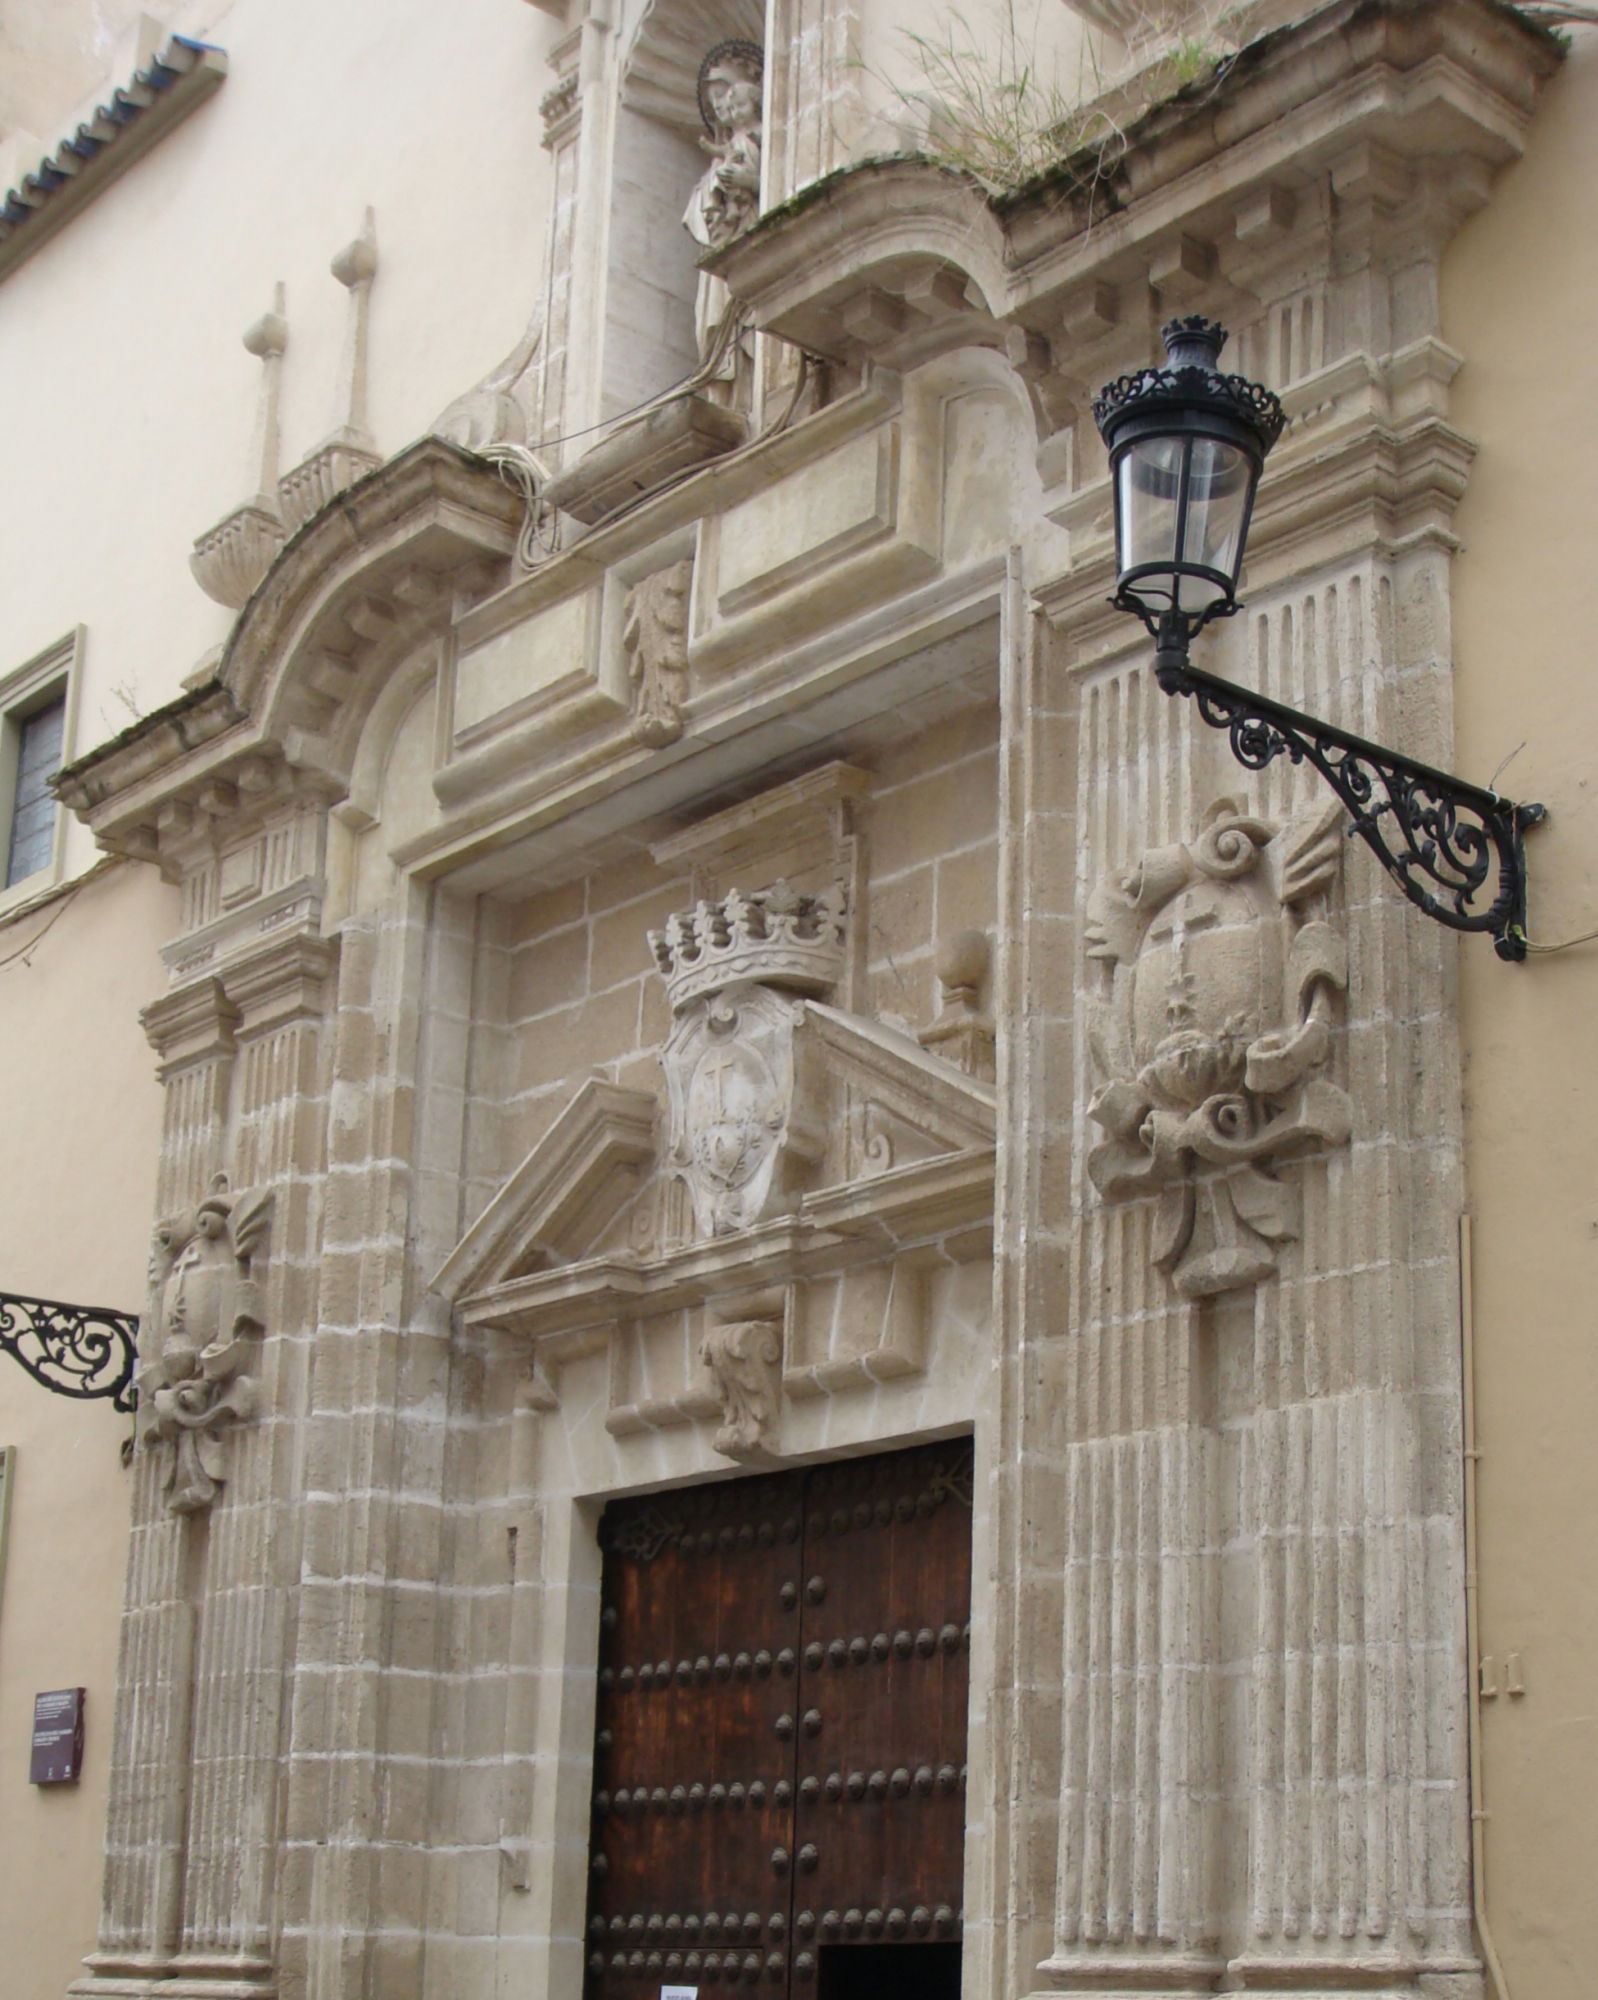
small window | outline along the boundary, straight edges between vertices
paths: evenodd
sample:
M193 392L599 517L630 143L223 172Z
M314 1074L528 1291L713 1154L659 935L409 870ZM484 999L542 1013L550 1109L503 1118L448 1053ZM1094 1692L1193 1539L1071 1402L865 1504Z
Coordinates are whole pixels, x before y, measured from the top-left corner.
M76 672L82 631L75 632L0 681L0 828L4 841L5 874L0 900L10 891L46 887L59 876L62 857L63 818L49 783L70 755Z
M57 806L48 783L62 762L66 701L64 691L19 722L11 817L6 886L10 887L47 868L53 856Z

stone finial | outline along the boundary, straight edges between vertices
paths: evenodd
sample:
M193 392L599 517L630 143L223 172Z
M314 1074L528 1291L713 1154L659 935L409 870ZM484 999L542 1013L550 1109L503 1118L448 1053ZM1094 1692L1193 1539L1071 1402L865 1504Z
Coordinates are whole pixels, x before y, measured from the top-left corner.
M191 571L206 594L233 611L241 608L266 572L286 538L278 496L280 374L288 338L284 285L275 285L273 307L248 327L242 338L245 350L262 361L255 427L249 462L257 480L254 496L196 539L190 558Z
M289 532L294 532L330 502L336 494L382 462L367 424L367 408L370 293L378 268L374 210L366 208L361 233L333 256L330 272L349 294L343 351L340 366L335 430L304 460L283 477L278 487L281 510Z
M734 889L717 901L701 901L691 910L670 915L663 930L649 933L649 941L675 1013L679 1013L696 999L743 981L804 993L821 995L840 980L844 967L846 894L841 884L816 895L800 893L781 879L771 887L748 896Z
M979 929L961 929L944 938L935 963L944 1002L938 1017L917 1036L922 1046L956 1065L967 1074L991 1082L995 1074L995 1032L993 1020L979 1005L991 957L988 935Z

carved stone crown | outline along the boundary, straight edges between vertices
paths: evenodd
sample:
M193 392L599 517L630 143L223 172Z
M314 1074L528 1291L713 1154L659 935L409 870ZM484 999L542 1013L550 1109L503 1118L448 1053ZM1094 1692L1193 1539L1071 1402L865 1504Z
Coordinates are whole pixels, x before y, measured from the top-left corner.
M674 1011L680 1011L696 998L745 980L816 995L836 985L843 969L847 896L841 884L816 895L798 893L783 879L771 887L747 896L733 888L717 902L701 901L692 910L671 914L662 930L650 933L650 943Z

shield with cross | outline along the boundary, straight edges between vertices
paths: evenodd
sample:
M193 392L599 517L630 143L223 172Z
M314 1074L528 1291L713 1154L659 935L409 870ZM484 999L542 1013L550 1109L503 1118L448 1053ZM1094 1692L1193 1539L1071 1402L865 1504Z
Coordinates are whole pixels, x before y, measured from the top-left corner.
M757 982L744 982L701 997L681 1012L662 1054L670 1108L669 1164L687 1186L698 1237L724 1236L783 1208L788 1178L781 1170L792 1132L795 1091L795 1030L803 1016L803 1002Z

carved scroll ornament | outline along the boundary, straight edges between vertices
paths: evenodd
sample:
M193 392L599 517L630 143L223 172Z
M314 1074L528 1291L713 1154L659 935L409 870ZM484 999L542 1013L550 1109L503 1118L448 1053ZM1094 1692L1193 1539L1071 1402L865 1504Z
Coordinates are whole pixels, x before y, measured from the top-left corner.
M1090 904L1088 956L1102 971L1090 1014L1090 1042L1103 1082L1088 1110L1107 1135L1088 1154L1088 1174L1107 1203L1158 1195L1154 1256L1184 1296L1197 1298L1256 1283L1276 1268L1276 1245L1297 1234L1296 1193L1269 1170L1274 1163L1347 1140L1352 1125L1350 1099L1328 1075L1335 1002L1346 983L1345 951L1325 912L1339 865L1341 812L1334 800L1281 825L1248 815L1237 801L1225 798L1210 809L1196 840L1148 853L1136 868L1101 885Z
M218 1174L196 1209L162 1223L156 1231L151 1258L153 1351L142 1364L138 1379L141 1436L146 1447L170 1449L165 1486L168 1510L176 1514L201 1512L212 1504L223 1481L223 1432L254 1414L257 1388L246 1369L263 1326L258 1262L270 1220L272 1195L258 1191L233 1194L226 1175Z
M721 1454L744 1462L768 1460L774 1447L780 1407L781 1381L781 1335L784 1301L780 1292L747 1303L736 1318L714 1319L699 1343L699 1356L713 1378L722 1403L723 1421L714 1438L714 1448Z

